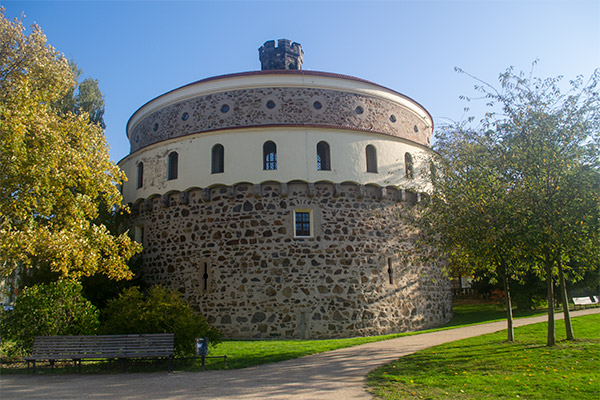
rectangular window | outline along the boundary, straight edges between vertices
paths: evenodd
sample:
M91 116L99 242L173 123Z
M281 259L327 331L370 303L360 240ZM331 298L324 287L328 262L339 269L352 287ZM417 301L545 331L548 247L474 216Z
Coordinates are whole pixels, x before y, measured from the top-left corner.
M312 210L294 210L294 237L312 237L313 235Z

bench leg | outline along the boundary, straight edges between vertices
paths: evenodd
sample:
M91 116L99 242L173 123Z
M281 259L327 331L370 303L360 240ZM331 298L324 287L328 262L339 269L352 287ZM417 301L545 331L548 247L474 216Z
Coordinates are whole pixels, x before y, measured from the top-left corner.
M227 368L227 355L224 355L224 368Z
M127 368L127 359L125 358L120 358L119 361L121 368L121 372L124 373L126 372Z
M73 365L74 371L75 373L76 368L78 373L81 373L81 359L73 359L74 364Z
M173 372L173 358L171 355L168 359L168 372Z
M31 374L35 374L36 368L36 362L37 361L33 360L31 362L32 364ZM27 361L27 367L28 371L30 367L30 362L28 359Z
M202 359L202 371L205 371L205 357L203 354Z
M54 361L56 360L49 360L51 367L51 371L53 374L54 366Z

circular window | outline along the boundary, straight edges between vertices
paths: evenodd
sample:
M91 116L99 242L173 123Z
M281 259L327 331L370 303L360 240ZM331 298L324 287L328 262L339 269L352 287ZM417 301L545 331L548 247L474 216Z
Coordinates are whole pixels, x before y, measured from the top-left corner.
M413 128L415 132L419 132L419 130L417 126L418 125L414 125L414 128Z
M227 104L223 104L220 109L220 110L222 113L226 113L230 110L230 106Z
M189 116L189 113L188 112L184 112L181 117L182 120L184 121L188 120Z
M322 103L318 101L316 101L313 103L313 107L318 110L320 110L322 107Z
M273 109L275 106L275 102L272 100L268 100L266 104L266 107L270 109Z
M156 122L153 127L153 131L157 131L159 126L158 122L157 124Z
M389 118L392 123L395 123L397 120L395 116L396 115L391 114Z
M359 114L363 114L364 112L364 110L362 106L357 106L355 110L356 113Z

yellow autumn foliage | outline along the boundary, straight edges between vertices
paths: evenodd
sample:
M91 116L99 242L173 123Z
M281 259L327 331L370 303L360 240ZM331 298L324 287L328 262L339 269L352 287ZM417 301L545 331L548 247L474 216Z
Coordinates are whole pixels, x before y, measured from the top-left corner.
M45 35L37 25L31 26L31 31L27 36L20 20L6 20L4 10L0 9L0 269L3 275L10 274L18 265L29 266L40 260L65 276L76 278L101 273L113 279L126 279L132 277L126 261L140 250L140 246L131 240L126 233L114 237L97 219L101 206L111 210L120 205L121 197L116 185L125 180L125 175L110 159L103 129L89 122L88 114L60 113L54 104L77 83L75 75L64 56L47 43Z

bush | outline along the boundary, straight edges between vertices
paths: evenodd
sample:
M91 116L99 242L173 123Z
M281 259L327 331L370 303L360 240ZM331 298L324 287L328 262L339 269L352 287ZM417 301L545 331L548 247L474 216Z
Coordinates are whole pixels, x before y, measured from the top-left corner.
M2 335L6 338L15 342L23 351L30 352L32 348L34 336L63 335L86 335L95 334L99 325L99 314L97 309L87 300L82 296L82 287L78 282L67 280L60 280L51 283L25 287L15 301L13 310L2 314Z
M193 356L195 352L195 337L208 337L211 343L215 344L221 341L220 335L216 329L210 327L203 317L196 313L176 292L160 286L153 286L146 295L141 293L138 287L133 287L126 289L116 298L108 301L107 307L103 310L101 331L105 334L132 334L175 333L175 351L177 356Z

